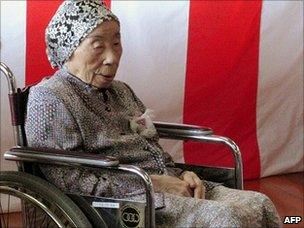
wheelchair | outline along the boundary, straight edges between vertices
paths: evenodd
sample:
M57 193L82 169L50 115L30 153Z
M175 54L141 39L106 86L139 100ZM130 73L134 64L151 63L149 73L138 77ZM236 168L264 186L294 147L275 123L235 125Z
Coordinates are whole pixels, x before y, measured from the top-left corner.
M0 227L10 227L9 215L10 211L10 203L15 197L21 206L23 227L151 227L155 227L154 193L151 179L145 171L135 166L122 164L113 157L107 157L102 155L68 152L62 150L33 148L27 147L27 143L24 126L27 101L30 87L22 89L16 87L15 77L7 65L1 62L0 69L6 77L8 82L11 117L16 145L4 154L5 159L17 162L18 171L0 171L0 194L1 198L0 213L1 220ZM47 181L39 169L39 164L47 164L82 167L97 169L109 169L115 172L127 172L137 176L141 179L146 191L146 202L136 201L70 194L66 194ZM238 189L243 189L243 177L241 153L237 145L230 138L214 135L212 129L200 126L159 122L154 122L156 128L160 138L179 140L191 140L202 142L223 144L229 148L234 159L234 167L218 167L189 165L175 163L176 167L195 172L202 179L221 183L225 186Z

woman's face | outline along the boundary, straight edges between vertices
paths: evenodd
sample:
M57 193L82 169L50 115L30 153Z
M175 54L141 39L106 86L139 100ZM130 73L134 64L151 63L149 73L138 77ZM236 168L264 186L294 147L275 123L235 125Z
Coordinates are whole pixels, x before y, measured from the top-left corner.
M122 52L122 49L120 37L120 27L116 21L104 21L90 33L81 43L74 52L71 57L66 63L66 65L70 72L80 78L84 81L96 87L101 88L105 88L109 86L113 80L115 76L119 63Z

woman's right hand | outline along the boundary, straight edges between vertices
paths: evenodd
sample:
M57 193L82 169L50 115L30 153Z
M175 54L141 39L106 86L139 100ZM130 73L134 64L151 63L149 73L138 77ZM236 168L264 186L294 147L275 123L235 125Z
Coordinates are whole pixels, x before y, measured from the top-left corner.
M180 196L189 197L193 197L193 191L190 187L190 184L183 180L179 179L179 178L166 175L151 175L150 177L152 181L154 190L156 192L164 192Z

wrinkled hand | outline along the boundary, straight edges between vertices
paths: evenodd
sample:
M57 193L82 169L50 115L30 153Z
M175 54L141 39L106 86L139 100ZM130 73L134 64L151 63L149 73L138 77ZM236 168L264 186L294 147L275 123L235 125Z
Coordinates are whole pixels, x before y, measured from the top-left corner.
M193 191L190 186L190 184L186 181L179 179L180 178L164 175L150 175L153 185L154 191L157 192L164 192L180 196L189 197L193 197Z
M190 187L193 192L193 197L199 199L204 199L205 197L205 188L201 179L193 172L188 171L184 171L180 177L182 180L188 183Z

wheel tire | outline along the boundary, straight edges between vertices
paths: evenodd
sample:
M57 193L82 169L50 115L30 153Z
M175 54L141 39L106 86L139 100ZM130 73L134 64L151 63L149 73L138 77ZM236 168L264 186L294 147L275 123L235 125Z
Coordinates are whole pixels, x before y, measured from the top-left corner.
M3 187L3 189L7 187L18 190L22 194L27 194L33 197L38 198L42 198L38 200L47 207L60 218L64 217L65 220L69 222L69 226L74 227L80 227L87 228L92 227L88 220L82 212L76 205L73 201L57 188L55 186L40 178L23 172L7 171L0 171L0 188ZM31 202L32 205L39 207L37 204ZM0 193L5 192L0 189Z

